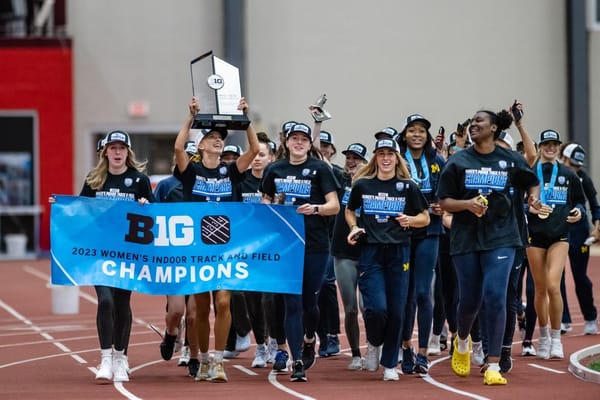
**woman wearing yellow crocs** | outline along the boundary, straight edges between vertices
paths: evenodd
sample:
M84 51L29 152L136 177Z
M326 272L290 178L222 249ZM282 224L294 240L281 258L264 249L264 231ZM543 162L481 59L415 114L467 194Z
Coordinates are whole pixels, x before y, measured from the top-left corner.
M500 374L499 361L506 317L506 290L516 248L524 245L519 234L516 212L522 212L513 202L509 192L514 186L530 192L529 203L539 208L537 179L520 155L495 145L494 141L502 131L508 128L512 122L512 116L505 110L498 113L490 111L478 111L472 118L469 130L474 145L452 156L442 172L438 188L438 196L443 209L453 214L450 242L450 251L455 267L459 292L459 300L457 312L457 338L453 344L452 369L458 376L468 376L470 372L470 360L471 340L468 334L481 308L488 311L482 313L482 325L486 330L483 334L488 337L488 357L489 365L484 376L484 385L504 385L508 381Z

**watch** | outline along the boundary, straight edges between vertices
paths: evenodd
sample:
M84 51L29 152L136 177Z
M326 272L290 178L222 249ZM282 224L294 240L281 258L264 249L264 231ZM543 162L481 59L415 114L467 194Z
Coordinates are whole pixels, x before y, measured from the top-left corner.
M314 214L318 214L319 212L319 207L320 206L317 205L313 206L313 212Z

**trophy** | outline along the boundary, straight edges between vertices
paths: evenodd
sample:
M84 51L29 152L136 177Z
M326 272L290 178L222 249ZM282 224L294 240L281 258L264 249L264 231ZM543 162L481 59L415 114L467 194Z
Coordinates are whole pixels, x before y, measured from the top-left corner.
M245 130L250 122L242 110L237 109L241 96L239 72L238 68L216 57L210 51L191 61L192 92L194 96L198 97L201 108L200 112L195 116L192 129L201 129L222 128L234 130Z
M326 94L322 94L316 101L315 104L310 107L313 118L316 122L322 122L328 120L332 118L331 114L323 108L323 107L327 100Z

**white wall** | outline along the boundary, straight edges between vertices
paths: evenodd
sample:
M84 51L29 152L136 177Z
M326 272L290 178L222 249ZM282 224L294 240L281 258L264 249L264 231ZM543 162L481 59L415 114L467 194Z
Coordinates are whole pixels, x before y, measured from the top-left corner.
M307 107L320 93L328 93L327 107L334 117L323 126L334 134L339 151L355 140L372 147L374 130L390 125L400 129L404 116L414 112L422 113L432 121L434 131L443 124L449 134L455 126L481 108L496 110L509 106L515 97L524 102L526 124L535 140L541 130L552 127L567 137L566 9L564 0L463 0L379 1L333 0L325 2L316 0L292 1L254 0L246 2L246 96L255 115L253 119L273 137L284 120L293 119L310 122ZM68 31L74 42L76 162L77 167L74 188L78 189L93 160L90 132L116 128L154 132L175 132L179 129L191 91L189 61L209 49L223 58L222 2L211 0L100 0L68 1ZM140 120L130 118L126 112L127 103L141 99L150 103L150 116ZM597 33L591 40L592 60L589 71L600 71L600 45ZM600 105L599 76L592 76L592 111ZM599 117L592 112L592 131L600 127ZM343 163L341 155L335 161Z

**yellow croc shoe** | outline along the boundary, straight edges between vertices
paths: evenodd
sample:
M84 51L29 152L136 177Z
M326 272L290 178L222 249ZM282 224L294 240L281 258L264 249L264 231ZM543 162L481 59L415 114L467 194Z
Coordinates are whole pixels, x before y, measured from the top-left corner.
M502 376L500 372L487 369L485 372L484 376L484 380L483 380L485 385L506 385L507 383L507 379Z
M452 369L455 374L462 377L467 377L470 373L470 353L472 344L470 336L467 338L468 342L468 350L464 353L460 353L458 350L458 336L456 336L453 345L453 353L451 363Z

